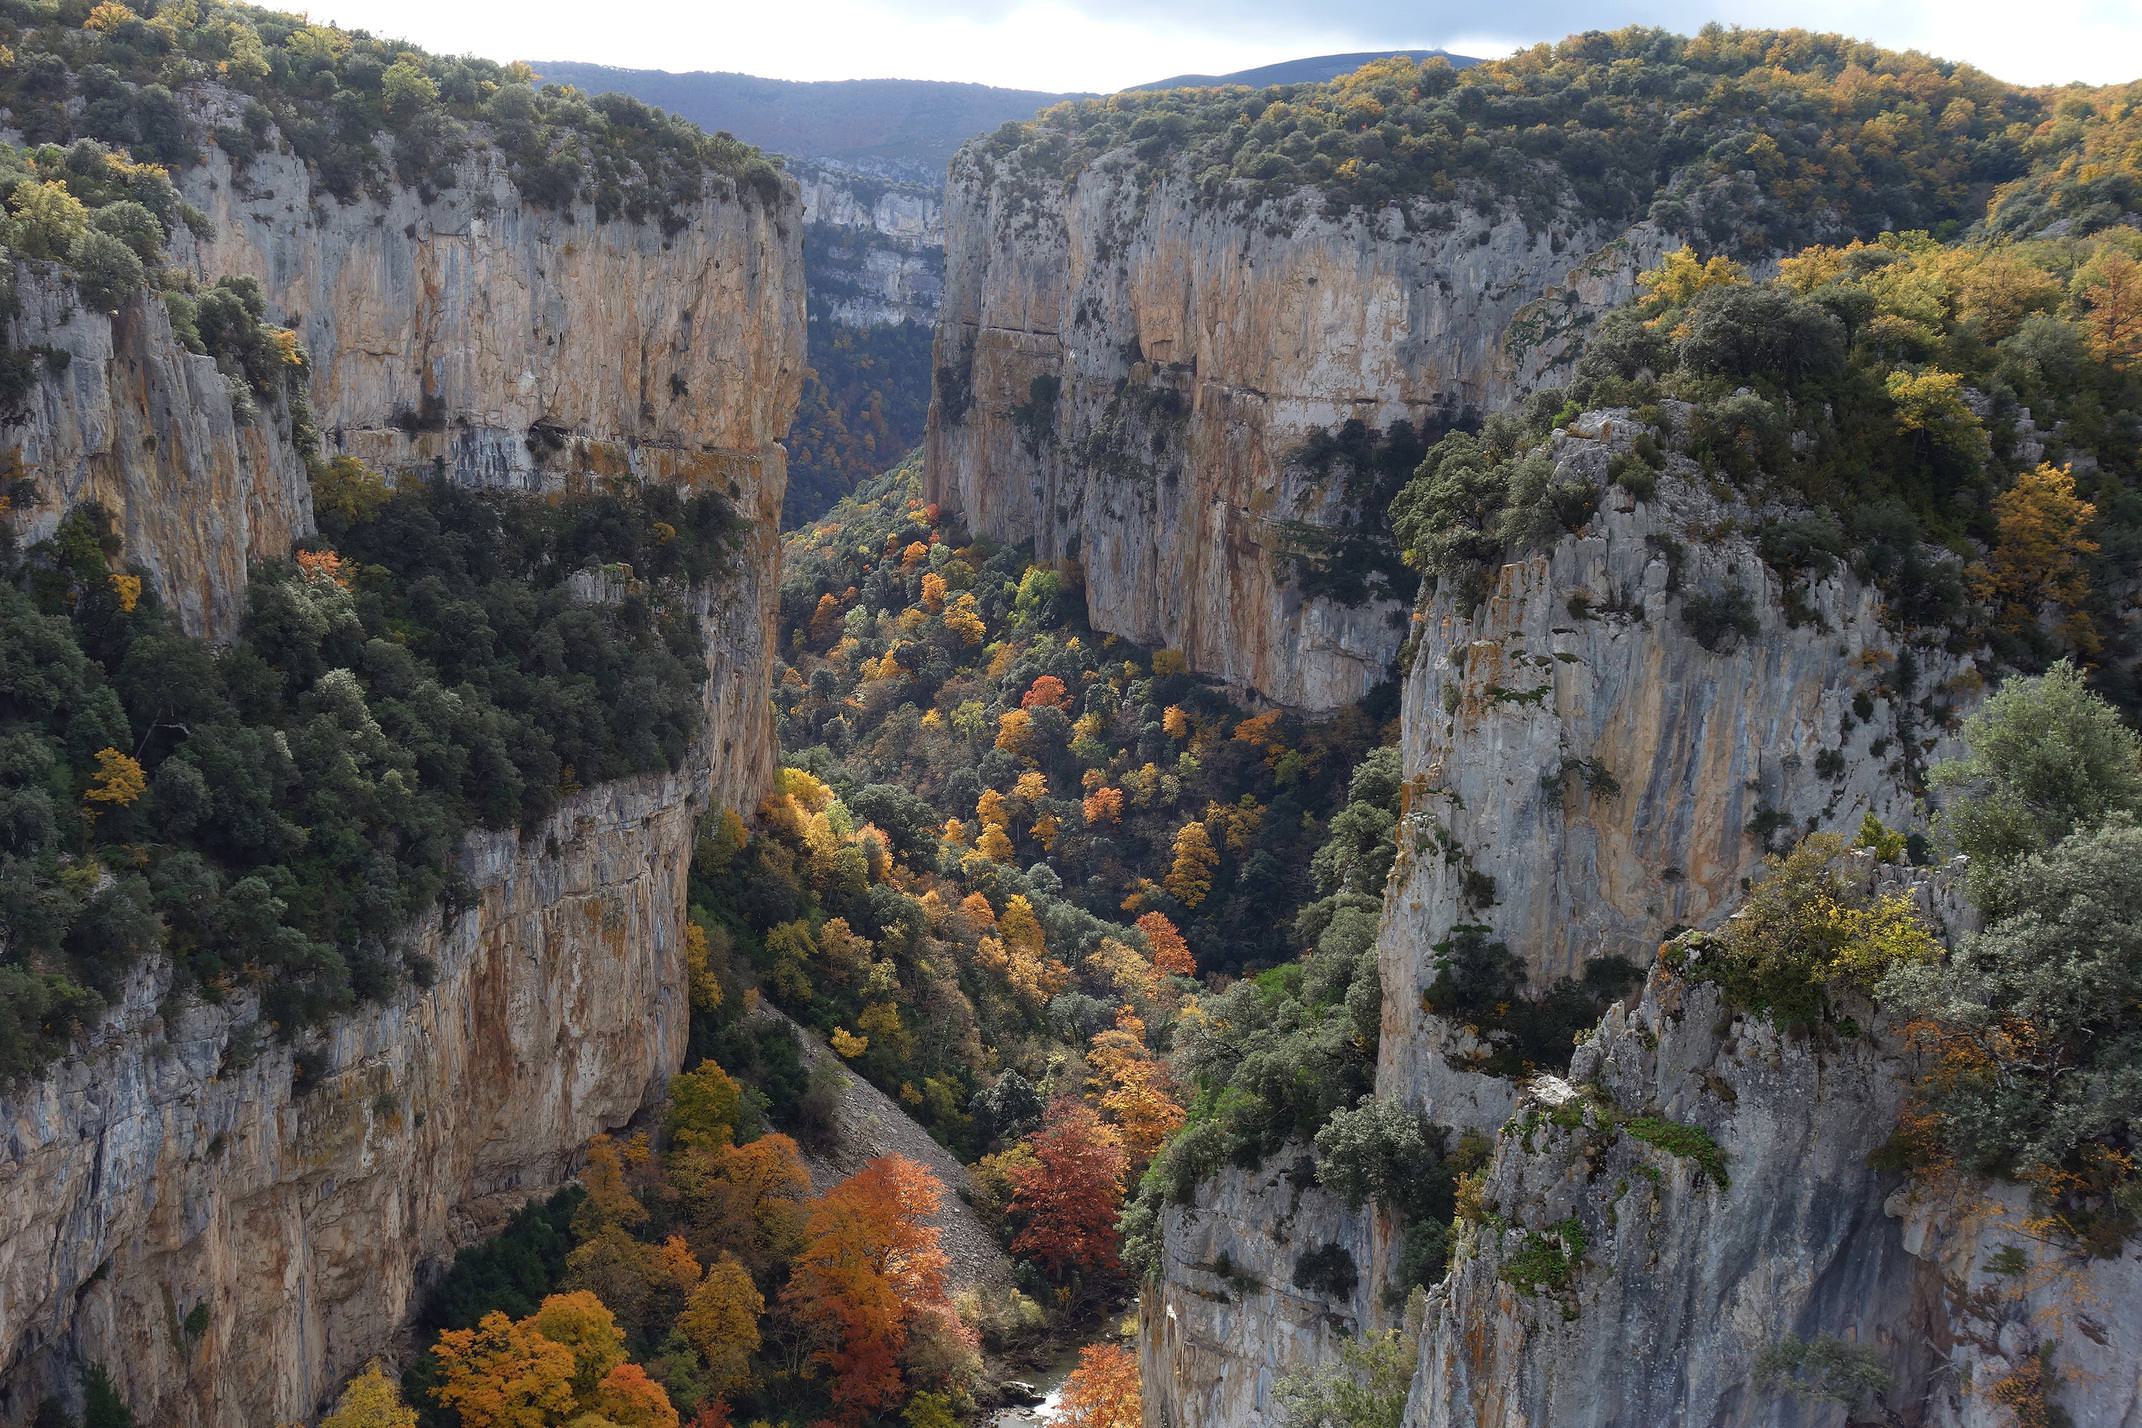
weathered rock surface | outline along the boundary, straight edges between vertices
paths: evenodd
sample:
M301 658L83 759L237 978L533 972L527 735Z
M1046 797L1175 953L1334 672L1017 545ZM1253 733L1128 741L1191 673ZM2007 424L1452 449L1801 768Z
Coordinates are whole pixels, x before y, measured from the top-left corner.
M1622 235L1581 223L1533 232L1514 216L1409 220L1397 210L1332 219L1313 206L1227 205L1205 201L1182 179L1150 180L1104 158L1069 182L1002 167L971 146L954 163L947 196L946 283L926 452L929 494L992 539L1034 541L1038 555L1084 562L1089 616L1097 628L1184 651L1192 665L1285 704L1322 712L1353 702L1384 677L1404 635L1404 608L1387 598L1350 606L1290 586L1281 559L1291 522L1336 529L1359 517L1364 494L1335 489L1299 460L1304 441L1355 418L1380 431L1403 419L1419 428L1501 400L1558 356L1583 315L1624 297L1666 244L1647 227Z
M533 490L624 473L653 479L703 481L751 470L764 482L800 392L804 319L800 219L792 185L776 203L714 177L675 233L622 218L601 221L587 203L562 212L522 204L495 151L474 150L455 167L454 182L430 202L410 188L344 205L318 188L295 155L266 151L238 174L219 149L179 177L183 194L209 217L214 233L182 255L204 279L247 274L261 281L273 316L296 327L314 361L313 406L329 450L348 450L387 472L444 470L459 482Z
M941 302L944 271L944 205L941 185L895 182L833 164L790 161L800 185L806 228L807 269L816 312L840 326L864 328L908 322L933 325Z
M1866 1163L1894 1128L1913 1068L1900 1034L1869 1008L1866 1035L1832 1041L1782 1035L1767 1019L1729 1014L1715 988L1658 972L1635 1007L1614 1009L1574 1059L1568 1080L1538 1082L1500 1142L1481 1197L1494 1220L1468 1225L1452 1275L1434 1292L1407 1416L1408 1428L1599 1428L1619 1424L1846 1425L1845 1406L1758 1383L1760 1356L1786 1340L1840 1340L1873 1357L1888 1380L1875 1422L1981 1428L2015 1421L1994 1395L1997 1385L2035 1369L2037 1350L2057 1344L2049 1393L2078 1423L2130 1425L2142 1420L2142 1330L2131 1311L2142 1283L2142 1256L2086 1260L2045 1239L2019 1187L1964 1182L1919 1186ZM1715 1185L1693 1162L1607 1127L1595 1108L1578 1120L1577 1107L1602 1094L1622 1109L1701 1127L1723 1151L1728 1185ZM1566 1286L1525 1289L1509 1278L1513 1255L1573 1223L1585 1246Z
M632 1116L676 1069L684 1049L683 899L696 817L712 803L750 809L768 786L775 752L768 704L787 428L801 384L804 298L795 189L768 203L713 183L681 232L524 208L490 156L476 152L435 202L406 191L345 206L315 191L297 160L269 152L237 178L219 153L182 180L216 235L177 254L205 278L246 273L261 279L273 317L298 327L314 361L313 405L327 444L389 471L544 493L619 475L721 489L747 524L734 569L692 599L707 634L706 730L676 773L589 789L529 836L477 836L460 854L478 901L442 926L412 928L412 950L437 965L436 983L357 1014L291 1049L256 1028L249 997L207 1008L170 993L168 971L146 973L83 1053L0 1099L0 1420L12 1421L82 1361L105 1362L142 1423L239 1427L309 1416L349 1371L390 1342L424 1273L523 1199L560 1185L588 1138ZM309 488L281 425L238 426L214 364L177 349L158 303L105 320L32 283L17 337L69 352L66 369L42 377L22 442L26 473L66 501L100 498L118 513L128 549L197 632L228 635L242 609L246 565L311 530ZM34 536L62 513L55 500L28 514Z
M1788 587L1757 553L1757 531L1780 513L1726 506L1676 469L1644 501L1610 485L1584 531L1500 569L1478 607L1446 586L1424 601L1401 709L1407 822L1379 945L1385 996L1378 1089L1419 1101L1448 1124L1489 1129L1508 1118L1510 1088L1451 1070L1451 1029L1421 1008L1421 994L1436 975L1437 949L1460 923L1483 924L1526 962L1535 994L1602 955L1644 964L1670 929L1713 924L1733 907L1770 844L1823 828L1851 834L1868 811L1899 827L1912 824L1919 770L1946 751L1944 720L1976 699L1982 681L1971 663L1937 649L1908 648L1883 624L1880 594L1842 569ZM1548 443L1557 468L1603 484L1610 457L1638 432L1624 414L1590 413ZM1687 622L1694 605L1736 593L1745 596L1748 626L1703 645Z
M397 1329L425 1272L517 1204L562 1182L588 1138L629 1118L678 1066L688 1015L682 942L684 881L709 770L701 764L673 775L604 786L568 800L540 830L471 838L460 858L478 899L442 926L419 928L413 949L435 963L437 978L289 1047L258 1026L249 995L212 1007L169 996L168 974L142 976L88 1047L35 1084L0 1098L0 1417L13 1420L75 1360L105 1363L140 1422L245 1427L304 1418Z
M1371 1269L1371 1213L1350 1209L1314 1183L1312 1163L1305 1151L1295 1160L1283 1155L1259 1172L1228 1166L1200 1186L1197 1206L1167 1208L1162 1229L1163 1260L1140 1302L1140 1361L1148 1425L1208 1425L1278 1422L1274 1391L1283 1373L1336 1357L1341 1347L1374 1318L1377 1289ZM1351 1299L1335 1297L1326 1281L1304 1274L1303 1258L1312 1254L1357 1276Z
M189 353L175 340L162 302L133 299L113 316L83 308L70 284L31 264L15 264L20 314L8 324L7 345L18 350L46 349L20 421L0 430L0 461L35 485L36 501L17 501L8 513L19 542L27 544L50 536L69 509L93 501L111 512L130 558L143 565L186 629L214 637L230 637L243 613L246 574L250 561L287 556L294 539L312 531L311 497L303 462L291 442L288 414L270 409L243 421L214 359Z

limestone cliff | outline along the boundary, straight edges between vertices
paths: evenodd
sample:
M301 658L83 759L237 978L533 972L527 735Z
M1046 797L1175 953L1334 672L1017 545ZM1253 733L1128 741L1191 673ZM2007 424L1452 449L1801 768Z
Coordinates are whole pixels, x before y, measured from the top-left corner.
M478 893L472 906L414 934L437 976L292 1047L259 1027L249 995L211 1006L171 997L166 975L144 975L84 1050L33 1085L0 1097L0 1397L0 1416L12 1421L75 1360L104 1362L140 1422L241 1427L304 1418L397 1329L424 1274L456 1244L564 1178L587 1138L630 1117L682 1059L688 1013L682 947L683 885L708 770L703 766L576 795L525 839L503 833L470 839L460 863Z
M1574 1058L1567 1081L1543 1077L1529 1089L1483 1180L1480 1218L1464 1227L1454 1272L1432 1294L1406 1422L1419 1428L1508 1428L1536 1424L1844 1425L1846 1406L1763 1382L1761 1359L1784 1342L1844 1341L1866 1356L1884 1382L1871 1422L1982 1428L2013 1421L2002 1389L2039 1373L2037 1351L2057 1345L2048 1390L2076 1423L2131 1425L2142 1420L2142 1329L2128 1311L2142 1287L2142 1256L2090 1260L2046 1239L2019 1187L1963 1182L1917 1185L1868 1165L1895 1123L1914 1068L1899 1029L1866 1006L1862 1034L1840 1038L1785 1036L1768 1019L1730 1013L1715 988L1658 971L1635 1006L1615 1008ZM1613 1107L1698 1127L1722 1152L1721 1175L1617 1129ZM1584 1246L1561 1284L1540 1285L1512 1261L1547 1237ZM1968 925L1948 876L1912 888L1938 929Z
M1595 957L1617 955L1642 965L1671 929L1713 924L1732 908L1769 847L1821 828L1852 832L1868 811L1899 827L1912 825L1920 773L1943 750L1949 722L1975 699L1983 681L1968 658L1916 645L1885 623L1880 593L1841 567L1788 581L1760 558L1760 527L1783 513L1722 504L1677 456L1648 501L1605 483L1610 457L1637 434L1625 413L1590 413L1551 438L1546 451L1561 471L1601 485L1606 493L1584 530L1499 570L1479 606L1441 586L1423 603L1401 708L1407 811L1378 950L1385 993L1378 1089L1423 1103L1448 1124L1489 1129L1506 1120L1514 1091L1507 1081L1470 1075L1452 1028L1420 1007L1443 944L1460 923L1482 924L1526 961L1535 995ZM1701 640L1689 617L1702 603L1728 601L1745 596L1747 621Z
M935 323L943 288L943 196L939 185L895 182L830 163L800 162L791 164L800 184L805 219L808 275L815 311L840 326L863 328L906 322Z
M1378 944L1383 1001L1377 1088L1451 1127L1503 1133L1488 1184L1495 1195L1550 1175L1518 1129L1522 1087L1478 1068L1485 1048L1422 1004L1454 928L1478 924L1524 959L1534 993L1602 955L1647 965L1674 928L1714 924L1731 912L1768 847L1812 828L1854 830L1865 811L1908 824L1923 764L1945 752L1946 724L1981 687L1968 659L1915 645L1885 622L1880 594L1841 568L1784 578L1763 563L1756 542L1761 525L1786 513L1723 503L1675 456L1646 499L1606 482L1609 461L1637 435L1625 412L1590 413L1552 436L1543 454L1603 493L1583 528L1493 572L1482 602L1439 584L1418 611L1401 708L1405 811ZM1759 1336L1845 1334L1865 1324L1900 1342L1935 1325L1947 1265L1970 1262L1971 1247L1928 1250L1864 1155L1891 1131L1903 1089L1893 1042L1870 1038L1823 1058L1746 1018L1725 1031L1706 987L1653 987L1647 1011L1611 1012L1570 1077L1605 1079L1616 1102L1716 1130L1734 1164L1732 1193L1706 1202L1684 1165L1660 1187L1631 1166L1647 1146L1616 1143L1611 1177L1566 1154L1551 1173L1598 1191L1597 1218L1629 1220L1644 1196L1644 1228L1615 1241L1621 1273L1603 1266L1566 1330L1559 1302L1521 1300L1483 1250L1440 1289L1408 1423L1822 1422L1747 1396ZM1276 1424L1270 1384L1332 1356L1329 1341L1257 1327L1272 1322L1386 1324L1381 1283L1395 1254L1389 1227L1335 1206L1315 1235L1348 1246L1365 1286L1337 1298L1287 1283L1253 1226L1285 1222L1289 1193L1222 1179L1169 1219L1157 1277L1145 1290L1145 1354L1151 1367L1174 1355L1183 1387L1150 1378L1149 1425ZM1193 1260L1253 1265L1237 1303L1216 1307ZM1689 610L1745 595L1745 618L1699 634ZM1949 1370L1900 1354L1891 1362L1906 1392ZM1522 1224L1540 1230L1571 1217L1569 1203L1544 1193ZM1640 1050L1649 1081L1617 1089L1608 1059Z
M1349 1209L1315 1184L1313 1162L1306 1153L1290 1159L1284 1155L1256 1172L1229 1165L1200 1186L1195 1207L1169 1206L1160 1231L1161 1259L1141 1298L1139 1350L1148 1424L1158 1428L1279 1422L1273 1393L1281 1376L1336 1357L1341 1347L1378 1317L1380 1290L1372 1272L1374 1215Z
M406 187L343 205L319 188L300 159L270 147L238 173L220 148L178 178L184 195L208 216L213 232L183 255L205 279L246 274L261 281L273 316L296 327L314 361L313 406L329 450L348 450L387 472L444 471L465 483L533 489L621 473L666 480L778 483L779 446L800 389L804 316L800 225L793 185L774 203L729 180L710 177L679 229L598 216L588 203L554 211L521 203L496 151L473 148L435 198ZM225 119L209 96L206 120Z
M1084 563L1089 617L1097 628L1184 651L1193 666L1288 705L1324 712L1353 702L1384 677L1404 635L1404 605L1386 593L1352 604L1304 592L1287 570L1286 552L1299 526L1343 531L1376 502L1303 461L1305 442L1355 419L1380 432L1403 420L1422 430L1493 404L1537 376L1585 314L1625 297L1667 244L1647 226L1623 235L1579 220L1533 229L1509 212L1423 220L1395 209L1332 218L1305 199L1261 205L1208 202L1191 183L1104 159L1067 181L1023 167L1024 155L996 161L978 144L954 161L946 203L946 278L926 453L929 493L989 538L1034 541L1038 555Z
M188 353L174 337L163 303L144 295L110 316L82 307L70 284L27 264L16 264L19 315L7 326L8 347L45 353L19 419L0 434L0 460L33 485L35 499L16 499L9 514L18 539L26 544L49 536L69 509L89 501L111 511L129 558L143 565L186 629L221 639L236 632L249 562L286 556L294 539L312 530L311 498L303 462L292 443L287 413L270 410L244 421L213 358Z
M681 230L524 208L491 156L475 150L436 200L403 189L345 206L314 190L302 164L270 148L239 176L219 152L181 181L214 233L174 242L202 279L248 274L261 280L272 318L298 327L313 360L312 401L328 452L350 451L386 471L547 493L614 476L715 486L746 523L734 569L692 598L707 639L706 730L674 774L593 788L570 798L541 828L472 838L459 855L476 900L409 934L437 978L288 1046L259 1024L249 995L200 1006L151 968L81 1051L32 1084L0 1092L0 1421L15 1421L84 1360L106 1363L142 1423L241 1426L308 1417L351 1369L389 1343L425 1274L521 1200L561 1184L588 1138L631 1117L678 1067L687 1030L681 919L696 818L712 804L751 808L769 781L775 752L768 700L785 462L780 440L796 404L802 363L801 217L793 184L771 201L712 182ZM138 299L112 320L76 311L64 293L31 283L13 339L67 354L45 367L20 433L24 473L57 496L27 518L55 522L66 501L99 498L117 512L127 549L196 633L228 635L242 610L247 561L282 553L312 526L305 473L277 419L239 425L214 364L177 348L159 302ZM585 596L608 598L606 582L582 577Z

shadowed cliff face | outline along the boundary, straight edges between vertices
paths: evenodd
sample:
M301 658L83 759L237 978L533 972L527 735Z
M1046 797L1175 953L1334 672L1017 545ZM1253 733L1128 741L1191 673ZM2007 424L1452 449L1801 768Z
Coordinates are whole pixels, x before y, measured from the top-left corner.
M1082 561L1092 623L1143 643L1182 648L1193 666L1287 705L1324 712L1357 700L1385 676L1406 630L1403 604L1387 596L1349 605L1301 590L1284 557L1299 524L1336 531L1383 513L1303 462L1303 444L1354 419L1378 431L1404 420L1423 430L1504 399L1558 357L1581 314L1626 297L1664 243L1646 228L1624 236L1578 222L1533 232L1517 219L1462 215L1448 228L1410 229L1395 210L1332 220L1313 207L1217 205L1178 180L1149 188L1100 162L1069 183L993 168L975 148L956 160L947 197L947 267L926 458L929 494L990 538L1034 541L1040 556Z
M421 1281L457 1244L566 1178L584 1141L631 1116L681 1061L688 1015L683 948L683 887L706 770L703 766L576 795L526 841L504 833L471 839L460 860L477 893L474 907L416 932L414 951L436 964L437 981L354 1015L293 1048L260 1023L248 994L217 1007L167 1000L168 974L145 973L83 1052L0 1102L7 1157L0 1167L0 1411L25 1413L37 1394L70 1378L65 1360L104 1362L141 1423L245 1426L305 1418L398 1329Z
M408 933L438 977L286 1046L242 991L213 1007L169 995L168 969L147 968L87 1046L34 1083L0 1091L0 1419L11 1421L87 1361L104 1362L142 1423L238 1427L310 1417L350 1371L389 1344L427 1273L515 1206L562 1183L587 1139L641 1110L677 1068L685 1048L684 892L697 818L711 805L752 808L769 784L775 749L768 703L787 429L803 368L802 220L793 184L774 203L712 187L682 231L528 211L481 156L432 204L407 191L346 206L313 192L301 164L270 152L236 179L218 154L185 181L218 229L182 256L202 275L260 278L272 319L298 327L315 365L312 399L327 455L346 450L389 472L543 493L620 475L719 488L746 524L734 570L696 596L709 669L704 733L675 773L597 787L569 798L541 829L472 837L458 856L476 899ZM280 413L240 426L214 364L180 350L153 299L105 319L29 284L21 335L70 352L65 371L44 371L19 438L27 473L47 490L112 506L127 548L194 633L229 635L243 610L246 567L312 530L309 488Z

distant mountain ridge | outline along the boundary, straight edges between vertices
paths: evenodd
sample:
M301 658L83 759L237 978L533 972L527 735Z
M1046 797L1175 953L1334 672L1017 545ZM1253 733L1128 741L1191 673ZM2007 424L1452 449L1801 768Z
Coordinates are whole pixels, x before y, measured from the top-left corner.
M1481 63L1478 58L1458 55L1439 49L1399 49L1320 55L1289 60L1219 75L1185 74L1128 88L1135 90L1241 85L1262 87L1280 84L1326 82L1376 60L1398 56L1418 61L1441 57L1459 70Z
M532 64L545 83L572 85L588 93L622 92L711 131L723 131L772 153L822 160L885 177L940 186L953 153L965 142L1009 122L1024 120L1053 104L1092 95L992 87L978 83L901 79L794 81L715 71L674 72L559 61ZM1130 88L1137 90L1234 85L1262 86L1327 81L1372 61L1397 55L1420 61L1439 56L1461 70L1480 60L1433 49L1404 49L1308 56L1223 74L1186 74Z
M772 153L827 160L891 177L940 185L952 155L965 141L1076 95L993 87L977 83L892 79L802 82L770 79L728 72L671 72L570 62L535 62L534 67L545 82L573 85L589 93L620 92L654 105L710 131L725 131Z

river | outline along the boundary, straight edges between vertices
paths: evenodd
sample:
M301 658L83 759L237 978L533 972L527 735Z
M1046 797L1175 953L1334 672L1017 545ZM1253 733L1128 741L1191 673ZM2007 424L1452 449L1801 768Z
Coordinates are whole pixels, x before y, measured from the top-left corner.
M1061 1415L1061 1400L1065 1381L1078 1362L1076 1355L1072 1354L1052 1364L1030 1381L1041 1400L1035 1405L1000 1408L990 1420L991 1428L1032 1428L1057 1422Z

